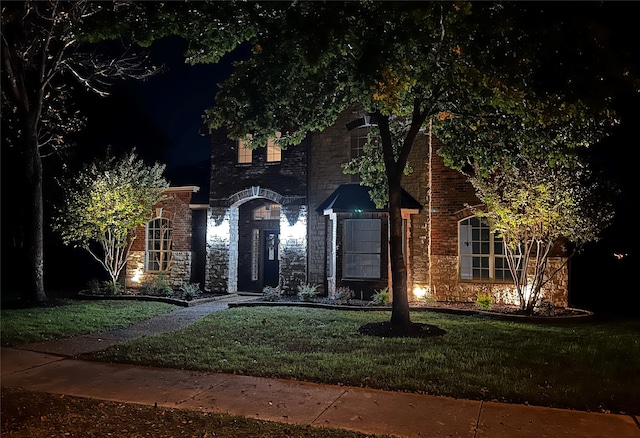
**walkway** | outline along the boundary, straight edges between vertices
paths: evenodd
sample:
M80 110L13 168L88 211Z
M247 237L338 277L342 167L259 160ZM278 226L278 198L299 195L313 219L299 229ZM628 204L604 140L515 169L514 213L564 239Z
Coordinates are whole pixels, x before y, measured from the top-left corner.
M229 303L252 298L235 296L222 300L177 310L168 314L155 317L127 328L61 340L26 345L19 348L1 348L2 386L21 387L29 390L123 402L232 414L265 420L348 429L371 434L387 434L405 437L539 438L548 437L603 438L640 438L638 419L631 416L594 413L518 405L456 399L433 396L234 375L83 361L72 359L78 354L95 351L138 337L181 328L213 312L227 308Z

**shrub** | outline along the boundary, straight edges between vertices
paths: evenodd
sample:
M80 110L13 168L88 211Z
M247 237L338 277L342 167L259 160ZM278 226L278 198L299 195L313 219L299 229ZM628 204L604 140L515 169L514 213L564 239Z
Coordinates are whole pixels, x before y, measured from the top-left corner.
M299 285L298 288L298 298L303 301L311 301L316 295L318 286L314 284L314 285L305 284L303 285Z
M374 306L385 306L389 303L390 299L390 293L387 287L383 288L385 289L378 290L373 294L372 299L371 301Z
M94 295L98 295L102 294L101 282L97 279L93 279L88 282L87 287L88 293Z
M180 287L181 293L181 298L187 301L190 301L199 296L201 292L200 290L199 283L185 283Z
M350 299L352 299L355 295L353 291L348 287L341 287L336 289L334 296L336 300L342 303L348 303Z
M146 282L142 285L142 289L143 293L149 295L170 296L173 294L173 290L169 283L169 281L166 273L160 272L155 278L153 282Z
M552 303L548 301L542 301L537 305L537 309L539 313L543 316L553 316L554 314L554 307Z
M494 301L492 296L488 293L485 293L481 292L477 294L476 303L477 307L481 309L482 310L489 310L492 308Z
M92 279L87 285L88 289L88 293L94 295L115 295L120 294L122 290L122 286L116 282L115 284L111 281L101 281L96 279Z
M281 298L282 294L282 291L279 286L274 287L270 286L265 286L263 289L263 299L267 301L276 301Z

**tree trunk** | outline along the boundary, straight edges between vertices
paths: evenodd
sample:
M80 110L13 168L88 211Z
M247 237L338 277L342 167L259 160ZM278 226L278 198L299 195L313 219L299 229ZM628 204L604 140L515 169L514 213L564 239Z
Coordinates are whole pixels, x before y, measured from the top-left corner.
M403 249L401 203L401 188L399 178L394 181L389 180L389 199L390 259L391 267L393 296L391 322L394 325L400 325L405 326L411 324L408 300L406 265L403 254Z
M27 283L25 291L25 297L29 302L44 303L48 302L44 287L43 222L43 185L42 164L38 146L37 134L30 129L25 134L25 153L24 157L27 186L27 190L25 202L27 206L27 218L28 224L25 228L25 236L27 256Z
M407 275L403 252L403 240L401 206L401 179L406 159L400 158L397 163L395 159L390 131L389 120L378 111L375 115L378 122L385 164L385 171L387 176L388 192L389 230L389 249L392 283L392 313L390 322L394 325L407 326L411 323L408 300L407 287ZM410 150L413 138L408 146Z

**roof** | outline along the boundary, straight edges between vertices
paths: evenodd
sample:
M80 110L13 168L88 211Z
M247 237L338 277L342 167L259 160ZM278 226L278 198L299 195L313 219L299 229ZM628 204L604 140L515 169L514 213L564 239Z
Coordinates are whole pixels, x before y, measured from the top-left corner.
M386 209L378 209L370 198L369 192L370 188L366 186L362 186L358 184L342 184L315 210L323 214L326 210L330 210L335 213L340 212L379 212L386 211ZM401 197L401 209L410 209L421 210L422 206L419 202L402 188Z

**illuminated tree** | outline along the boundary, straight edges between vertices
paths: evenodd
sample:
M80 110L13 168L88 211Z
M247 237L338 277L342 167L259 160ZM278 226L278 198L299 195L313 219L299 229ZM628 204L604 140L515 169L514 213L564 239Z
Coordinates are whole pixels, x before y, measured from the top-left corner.
M549 272L547 264L553 247L564 239L564 243L572 246L571 255L580 249L585 243L597 240L600 232L610 221L613 215L611 206L600 197L600 182L593 178L587 168L577 161L572 165L549 165L548 161L521 158L514 164L497 164L489 174L478 171L470 179L485 208L474 208L475 215L485 218L491 232L495 232L504 240L507 260L520 302L520 308L527 313L533 313L544 285L551 280L561 267Z
M75 84L102 95L106 94L108 85L115 79L147 77L150 71L142 67L141 59L135 56L115 57L96 53L91 46L83 45L79 39L82 22L100 11L103 5L99 2L46 0L36 1L2 2L1 48L2 52L2 141L3 153L10 148L17 150L26 184L18 184L26 193L18 200L25 203L24 245L27 249L28 278L25 293L28 301L45 302L47 298L44 287L43 226L43 180L42 157L67 145L66 138L68 134L81 128L85 120L73 105L71 92Z
M130 248L136 236L136 230L147 223L153 216L152 207L164 198L164 191L168 186L168 182L162 177L165 165L155 164L149 168L133 152L118 161L112 158L92 164L64 186L65 192L65 205L60 209L54 228L59 231L65 244L86 249L106 270L115 286L121 271L125 266ZM93 246L96 242L99 246L99 251Z

